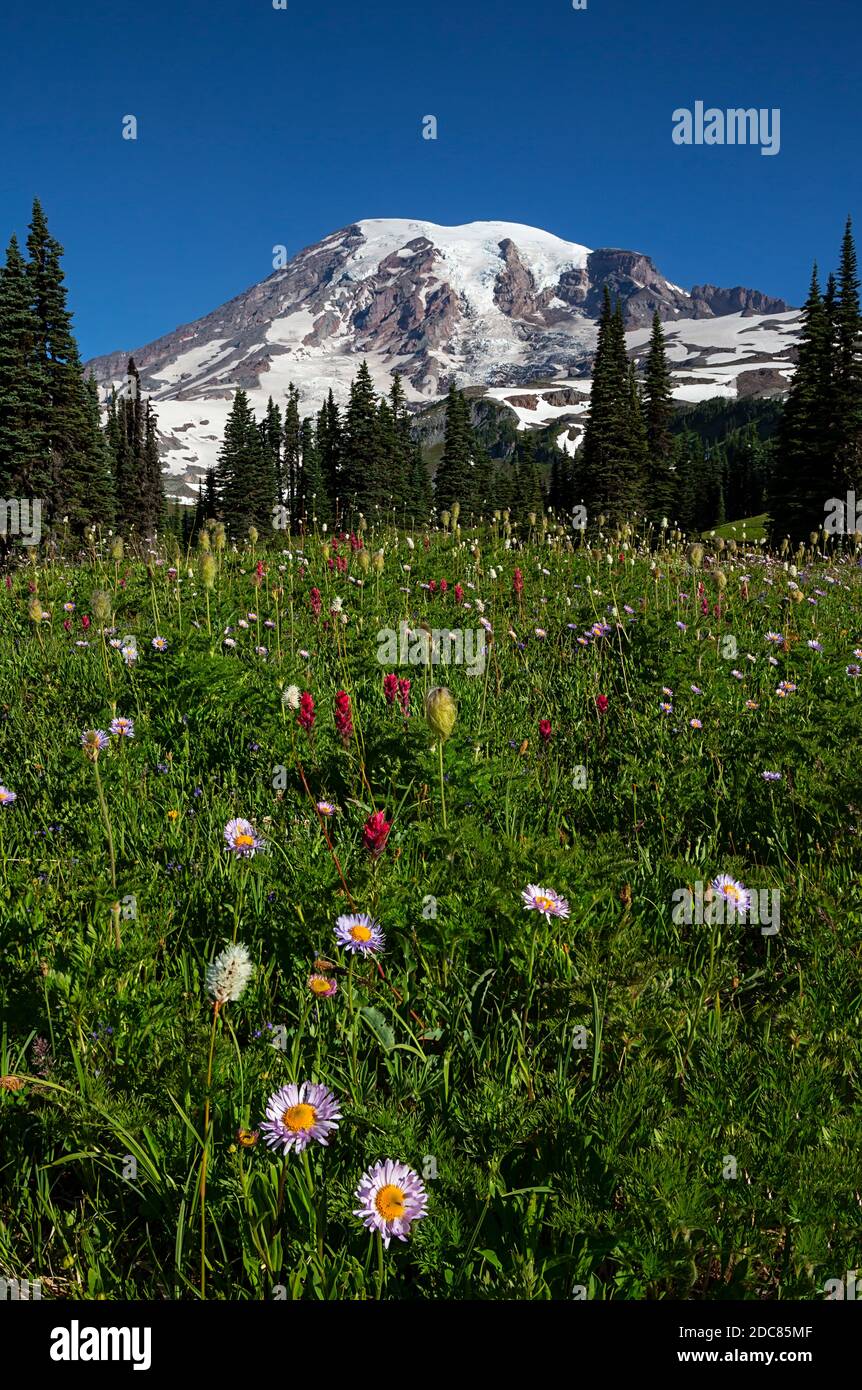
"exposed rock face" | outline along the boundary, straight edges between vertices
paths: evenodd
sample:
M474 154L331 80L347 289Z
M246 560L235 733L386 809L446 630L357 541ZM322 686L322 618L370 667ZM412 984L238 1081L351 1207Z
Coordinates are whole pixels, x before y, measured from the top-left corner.
M717 316L740 313L747 316L788 312L790 306L785 301L765 295L758 291L738 287L731 289L722 289L709 285L692 287L691 298L700 311L696 317L713 315Z

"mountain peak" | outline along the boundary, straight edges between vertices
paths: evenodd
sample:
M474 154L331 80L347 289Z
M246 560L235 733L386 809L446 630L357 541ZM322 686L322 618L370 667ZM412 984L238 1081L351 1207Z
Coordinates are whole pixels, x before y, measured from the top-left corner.
M157 405L169 467L191 482L214 461L230 401L237 388L248 389L258 410L270 395L280 402L292 381L299 388L303 410L316 410L330 389L343 401L363 355L380 390L388 390L395 372L402 374L408 401L415 406L439 399L451 384L504 388L581 378L588 372L605 288L620 302L626 327L635 337L649 325L656 310L669 327L728 316L785 315L789 306L756 291L699 285L690 294L665 279L647 254L615 248L591 249L538 228L505 221L479 221L451 227L420 219L369 218L350 224L299 252L284 266L209 315L133 351L143 386ZM97 380L106 388L125 379L128 350L89 363ZM682 338L682 360L691 356Z

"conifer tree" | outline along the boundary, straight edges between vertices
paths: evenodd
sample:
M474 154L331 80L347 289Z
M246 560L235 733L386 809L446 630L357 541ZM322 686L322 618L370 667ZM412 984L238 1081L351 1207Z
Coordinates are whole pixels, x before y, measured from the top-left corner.
M385 464L381 450L378 408L372 380L367 363L364 359L352 384L345 423L345 455L343 473L343 493L347 511L364 514L370 522L374 519L375 507L385 507L387 496L385 476Z
M475 461L475 444L471 424L469 408L463 394L452 384L447 397L444 448L435 478L434 493L438 515L445 510L449 510L456 501L464 508L473 506L475 487L472 474Z
M40 347L40 326L31 306L30 282L17 240L13 235L9 244L5 263L0 272L0 488L4 497L15 496L48 501L51 494L52 478L45 427L49 402L48 383Z
M314 421L308 417L303 419L300 435L302 470L302 510L305 526L331 524L331 511L316 441Z
M675 509L676 480L674 470L674 442L670 427L673 416L671 380L661 322L657 309L654 313L650 345L645 364L643 388L643 406L648 460L646 491L646 508L648 517L659 524L663 518L671 518Z
M429 520L433 504L433 490L430 476L419 441L413 443L410 459L410 483L408 509L410 517L419 525L425 524Z
M284 502L284 484L282 474L282 449L283 437L281 413L279 408L269 396L265 416L260 423L261 443L267 474L273 477L276 501L280 504Z
M338 522L336 511L341 483L340 477L342 453L342 427L339 409L335 401L331 388L327 398L317 417L316 445L324 482L324 489L331 507L333 524Z
M301 458L299 391L291 381L288 388L288 396L284 414L282 472L283 503L290 517L292 529L298 527L301 511L300 480Z
M824 489L836 478L833 451L836 442L829 415L834 407L831 377L832 329L820 289L816 265L812 274L808 298L804 307L797 366L786 402L777 440L775 467L771 477L768 497L771 539L775 544L788 535L792 541L807 540L811 530L822 525L829 496Z
M391 442L385 451L392 504L399 520L407 513L411 500L411 470L413 450L411 437L410 418L400 373L395 372L388 402L392 428Z
M81 530L87 521L108 521L110 514L110 489L106 490L104 441L86 383L73 331L61 262L62 246L50 235L42 206L35 199L27 242L31 302L39 327L39 351L48 387L48 410L44 421L51 468L50 507L54 514L68 516L70 523ZM97 515L89 510L94 506L108 508Z
M113 470L115 482L117 524L127 534L135 530L141 534L146 492L144 459L146 444L146 410L140 387L140 378L134 360L130 358L127 367L126 383L121 394L115 397L115 422L109 420L108 438L113 434L114 453Z
M543 509L543 498L540 475L535 456L535 446L532 434L528 430L521 438L517 447L514 464L514 474L511 501L511 511L523 527L527 525L530 514L540 515Z
M605 513L618 521L643 505L645 448L640 416L640 408L626 352L624 324L620 307L612 308L609 290L605 287L590 405L578 469L579 477L586 489L588 502L593 512Z
M256 494L256 479L262 468L262 455L259 431L246 392L241 389L236 392L227 421L216 470L216 482L222 519L230 535L235 539L241 539L253 524L259 528L271 522L273 502L268 515L261 511L260 493Z
M834 310L834 358L831 397L834 427L835 464L832 482L833 491L839 496L862 483L862 318L860 310L858 266L851 221L848 217L843 237Z

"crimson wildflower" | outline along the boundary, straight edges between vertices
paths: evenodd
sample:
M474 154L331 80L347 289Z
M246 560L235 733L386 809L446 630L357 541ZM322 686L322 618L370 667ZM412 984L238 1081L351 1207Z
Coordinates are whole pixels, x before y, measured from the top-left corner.
M342 690L337 693L335 700L335 722L337 731L345 744L349 741L353 731L353 724L351 715L350 698L348 694Z
M299 726L308 733L312 730L315 720L315 711L313 698L309 692L304 692L300 698L298 720Z
M384 852L391 828L391 823L387 821L383 811L378 811L369 816L364 826L363 839L365 847L374 859L379 858Z

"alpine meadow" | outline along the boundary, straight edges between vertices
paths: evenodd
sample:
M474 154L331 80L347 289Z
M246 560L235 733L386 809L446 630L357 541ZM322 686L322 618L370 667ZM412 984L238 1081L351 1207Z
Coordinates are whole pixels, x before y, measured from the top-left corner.
M330 115L300 75L310 145L261 164L245 112L208 147L193 124L163 138L142 53L110 81L116 159L140 161L141 203L118 213L127 174L77 191L30 131L36 199L17 173L0 208L0 1020L0 1299L98 1303L537 1302L751 1304L719 1316L728 1338L770 1303L854 1300L862 1256L862 311L851 193L840 185L795 227L783 190L736 243L708 225L727 199L806 161L789 96L723 54L679 79L664 71L655 200L698 227L699 245L685 250L605 168L584 172L594 205L575 205L539 155L534 193L470 144L462 170L446 150L500 91L484 56L476 103L446 114L446 85L395 90L411 110L411 159L334 137L327 121L361 119L336 93ZM238 58L238 90L255 98L248 58L310 63L318 20L268 2L253 20L219 4L207 22ZM540 4L536 35L500 37L501 53L530 52L509 104L538 104L561 29L587 44L623 23L603 6ZM249 218L263 225L264 279L223 271ZM344 44L383 86L358 18L327 34L340 92ZM639 213L669 275L698 264L683 290L645 253L607 243L612 216L627 247ZM290 253L271 228L270 197L306 201ZM755 243L784 222L793 259L767 280ZM155 133L170 211L146 207ZM545 229L555 198L561 223L592 228L590 248ZM353 160L384 215L359 217ZM546 115L524 115L527 142L562 119L554 99ZM121 224L129 240L108 271L95 261ZM228 199L194 263L197 220ZM54 1329L65 1360L79 1357L78 1324ZM462 220L493 202L528 221ZM183 17L177 42L192 65L196 32ZM611 78L610 41L587 60ZM121 313L132 348L110 350ZM100 118L82 93L80 132Z

